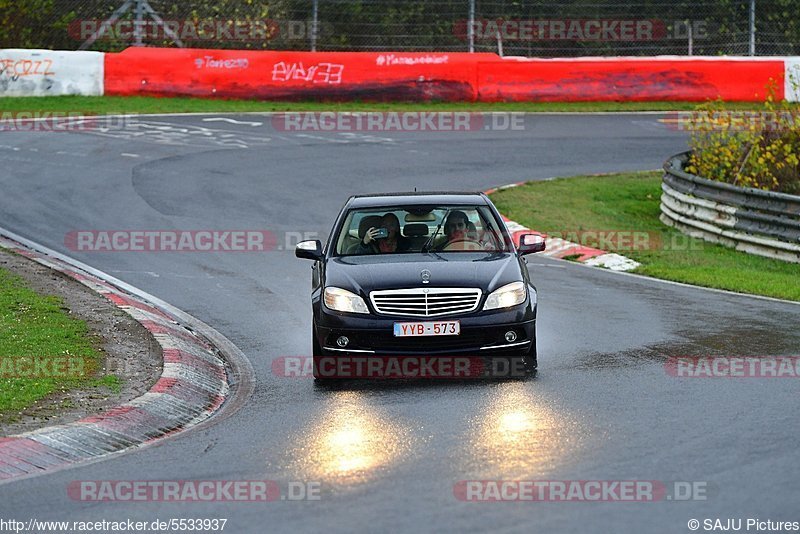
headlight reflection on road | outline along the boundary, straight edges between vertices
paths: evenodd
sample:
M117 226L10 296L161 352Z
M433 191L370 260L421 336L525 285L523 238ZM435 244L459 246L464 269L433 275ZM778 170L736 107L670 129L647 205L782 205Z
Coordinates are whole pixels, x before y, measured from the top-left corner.
M320 417L315 420L310 434L300 438L306 442L298 456L299 467L307 477L343 479L355 482L367 480L380 471L390 468L408 449L407 434L396 423L381 415L379 410L368 404L362 395L352 392L339 395L333 402L334 406Z
M570 428L566 414L557 414L537 400L535 394L520 383L498 384L498 389L494 390L489 405L482 415L474 419L471 431L470 447L468 451L473 476L513 478L537 476L545 474L558 463L560 458L576 446L575 429Z
M498 426L498 430L508 438L513 438L524 432L535 429L534 414L521 410L515 410L501 415Z
M329 457L327 463L328 470L340 473L348 473L356 471L369 469L380 463L380 458L369 442L368 437L363 428L364 421L351 421L342 428L333 429L324 438L322 445L322 453Z

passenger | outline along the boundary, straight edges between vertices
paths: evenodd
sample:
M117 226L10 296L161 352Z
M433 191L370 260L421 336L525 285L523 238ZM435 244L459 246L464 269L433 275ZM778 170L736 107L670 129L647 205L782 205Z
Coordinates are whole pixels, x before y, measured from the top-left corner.
M372 227L368 229L359 245L357 252L359 254L384 253L407 252L410 247L410 242L400 234L400 225L398 217L392 212L385 214L381 219L381 224L380 228ZM388 236L384 238L376 238L381 228L385 228L388 232Z

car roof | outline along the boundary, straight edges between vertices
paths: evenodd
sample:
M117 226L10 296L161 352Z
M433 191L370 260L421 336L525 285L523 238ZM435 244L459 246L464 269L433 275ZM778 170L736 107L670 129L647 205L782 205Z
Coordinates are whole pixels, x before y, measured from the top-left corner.
M398 192L396 193L383 193L364 195L355 195L350 198L349 205L352 208L382 207L412 205L488 205L488 199L483 193L469 192Z

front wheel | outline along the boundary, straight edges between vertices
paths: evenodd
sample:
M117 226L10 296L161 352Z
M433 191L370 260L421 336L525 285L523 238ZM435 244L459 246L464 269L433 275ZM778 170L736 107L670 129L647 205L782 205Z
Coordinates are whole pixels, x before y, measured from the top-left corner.
M313 376L316 384L325 384L330 382L331 379L320 376L319 370L322 356L322 349L318 341L312 326L312 352Z
M524 367L525 371L528 376L533 376L537 373L538 365L538 360L536 339L535 334L532 340L531 346L528 351L523 357Z

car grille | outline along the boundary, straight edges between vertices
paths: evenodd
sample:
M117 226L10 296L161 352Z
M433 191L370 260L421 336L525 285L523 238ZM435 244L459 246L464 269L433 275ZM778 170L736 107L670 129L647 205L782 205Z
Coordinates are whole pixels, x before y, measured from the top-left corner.
M375 310L382 314L421 317L431 317L470 312L477 308L481 295L481 289L465 288L415 288L413 289L383 290L370 292L370 298Z
M428 351L437 351L460 350L473 348L477 349L486 343L486 337L482 331L463 332L459 335L455 336L402 337L395 337L390 333L371 336L369 340L365 340L379 354L383 351L398 351L420 353Z

